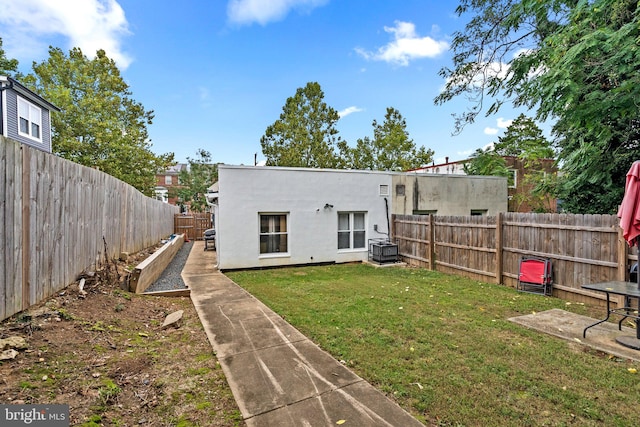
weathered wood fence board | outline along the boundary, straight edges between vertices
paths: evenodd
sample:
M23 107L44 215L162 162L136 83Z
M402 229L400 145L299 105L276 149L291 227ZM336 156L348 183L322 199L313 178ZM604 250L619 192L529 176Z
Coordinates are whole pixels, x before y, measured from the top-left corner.
M538 256L552 259L554 277L554 287L557 293L582 301L602 300L602 296L580 289L583 284L614 280L626 280L631 263L638 256L630 252L621 236L617 217L612 215L533 214L505 213L498 216L462 216L456 217L440 216L394 215L392 239L397 242L401 258L409 264L449 273L459 274L479 280L516 286L521 256Z
M213 227L211 213L191 213L187 214L176 214L174 217L174 234L184 234L191 240L202 240L203 238L204 231Z
M0 137L0 321L47 298L72 283L82 271L97 267L108 257L118 256L122 252L134 253L152 245L173 232L173 218L177 208L145 196L132 187L102 172L73 163L55 156Z

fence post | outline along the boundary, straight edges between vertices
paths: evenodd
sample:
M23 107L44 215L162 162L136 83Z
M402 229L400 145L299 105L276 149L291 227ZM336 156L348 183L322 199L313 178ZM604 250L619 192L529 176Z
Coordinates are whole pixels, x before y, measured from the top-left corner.
M31 200L30 193L30 178L31 174L30 167L31 150L21 147L22 155L22 216L22 306L23 310L30 306L30 256L31 252L30 235L30 204Z
M627 274L628 250L628 246L626 241L623 236L623 232L622 228L618 228L618 246L617 250L618 258L618 269L617 276L618 280L623 281L627 281Z
M496 246L496 284L502 284L503 262L503 256L502 252L503 244L503 214L501 211L497 216L495 236Z
M433 271L437 270L436 269L435 255L435 224L434 215L430 214L429 217L429 241L428 245L429 257L429 269Z

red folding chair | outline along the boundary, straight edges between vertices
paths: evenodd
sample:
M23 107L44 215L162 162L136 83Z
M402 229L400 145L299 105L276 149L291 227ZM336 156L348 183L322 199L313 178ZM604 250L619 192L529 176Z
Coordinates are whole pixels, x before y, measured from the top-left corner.
M520 261L517 288L518 291L550 295L552 294L552 269L551 260L547 258L535 257L523 257Z

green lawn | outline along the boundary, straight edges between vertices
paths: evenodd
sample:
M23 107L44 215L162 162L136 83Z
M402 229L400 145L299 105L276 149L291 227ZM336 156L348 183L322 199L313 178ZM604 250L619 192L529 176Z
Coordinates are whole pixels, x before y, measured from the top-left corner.
M639 424L640 374L632 373L640 364L617 358L508 322L509 317L556 308L597 316L602 314L602 308L590 312L589 307L567 303L563 300L517 292L513 289L422 269L406 268L376 268L363 264L324 266L229 272L229 277L273 309L317 344L396 401L404 408L428 425L453 426L515 426L563 425L634 426Z

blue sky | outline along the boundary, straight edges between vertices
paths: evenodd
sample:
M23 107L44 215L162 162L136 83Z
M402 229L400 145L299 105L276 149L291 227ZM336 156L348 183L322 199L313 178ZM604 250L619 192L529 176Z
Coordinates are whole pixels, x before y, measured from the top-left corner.
M254 164L254 153L262 161L260 139L268 126L278 119L287 98L311 81L318 82L323 89L326 103L342 114L337 126L342 138L354 146L357 139L372 135L372 120L383 122L387 107L397 108L407 121L407 130L416 144L435 150L435 163L465 159L474 151L496 140L518 113L507 108L491 118L481 117L460 134L452 137L454 123L451 113L464 112L468 105L463 98L438 107L432 102L445 83L437 74L442 66L451 66L450 42L454 32L463 28L467 20L455 16L456 0L185 0L181 2L162 0L0 0L0 33L7 57L19 59L21 72L30 72L31 63L46 60L48 46L53 45L67 51L75 45L91 58L100 47L116 61L136 100L156 114L149 131L153 152L158 153L174 152L177 162L195 158L199 147L209 151L214 161L230 164Z

